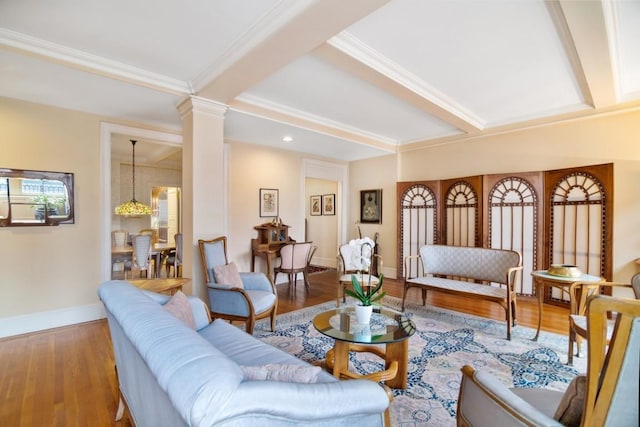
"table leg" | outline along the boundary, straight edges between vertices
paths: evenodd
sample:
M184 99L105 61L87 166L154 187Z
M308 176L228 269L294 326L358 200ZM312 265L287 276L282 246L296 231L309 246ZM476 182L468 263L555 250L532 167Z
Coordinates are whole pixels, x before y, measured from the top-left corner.
M408 385L407 375L408 376L408 347L409 339L405 339L399 342L387 343L386 346L385 368L388 369L393 362L397 362L397 372L394 378L387 380L386 383L389 387L396 389L406 389Z
M532 341L536 341L538 340L541 327L542 318L543 314L543 300L544 284L541 280L534 279L536 295L538 304L538 320L536 334Z
M344 341L337 340L334 347L333 360L333 375L338 379L341 377L341 373L348 371L349 360L349 356L350 344Z

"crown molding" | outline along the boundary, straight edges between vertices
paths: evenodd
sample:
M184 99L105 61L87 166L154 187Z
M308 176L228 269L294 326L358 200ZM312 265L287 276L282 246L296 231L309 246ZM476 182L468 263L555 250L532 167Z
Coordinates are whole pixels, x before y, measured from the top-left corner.
M0 28L0 45L20 52L29 54L51 62L58 63L80 70L144 87L175 95L186 96L193 92L189 83L160 74L155 73L65 46L9 30L4 28Z
M407 70L358 39L346 30L328 40L327 44L339 50L418 95L439 108L467 123L472 127L478 130L483 129L486 125L483 120L441 92L427 84L417 76Z
M243 94L230 103L230 108L235 111L256 116L321 133L342 139L371 146L390 152L396 152L398 141L337 122L269 101L259 97Z
M551 117L543 117L536 119L489 128L477 134L471 135L463 134L419 141L415 141L399 146L398 151L400 153L458 143L504 134L514 133L568 123L640 111L640 101L627 102L627 103L609 107L597 109L590 109L571 112Z
M229 107L226 105L210 99L194 96L193 95L188 97L178 104L177 108L180 114L182 119L188 114L194 111L206 114L220 118L224 118L224 116Z

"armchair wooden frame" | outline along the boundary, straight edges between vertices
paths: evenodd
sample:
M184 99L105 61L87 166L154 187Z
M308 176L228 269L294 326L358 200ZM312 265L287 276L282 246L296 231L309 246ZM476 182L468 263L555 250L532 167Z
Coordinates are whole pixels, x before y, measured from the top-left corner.
M576 347L575 357L581 357L581 348L582 340L587 338L587 321L586 314L588 297L601 294L603 289L608 288L627 288L631 289L630 283L614 282L576 282L570 286L569 290L570 300L569 331L569 339L567 361L568 366L573 364L574 350L574 342ZM609 337L613 327L613 321L609 320L607 337Z
M585 298L588 335L588 358L584 401L580 423L580 427L638 425L640 371L638 367L638 354L640 350L640 300L613 297L595 294ZM476 371L470 364L462 367L463 374L457 406L457 426L462 427L497 425L504 426L561 426L561 422L551 417L562 399L562 393L555 390L532 389L522 388L517 393L487 372ZM607 338L607 329L611 318L615 318L611 338Z
M240 321L246 323L246 332L252 335L256 320L269 317L270 321L271 331L275 330L277 310L277 291L274 284L271 279L265 276L270 285L273 292L276 296L274 304L266 310L260 313L256 313L253 302L245 289L234 287L226 289L223 291L234 292L241 296L244 300L248 308L249 316L243 316L217 312L211 310L211 319L220 318L230 321ZM205 245L222 241L224 251L225 263L228 263L227 252L227 239L225 235L217 238L209 240L198 240L198 244L203 268L204 272L205 282L208 285L214 282L214 278L210 277L209 268L205 253Z

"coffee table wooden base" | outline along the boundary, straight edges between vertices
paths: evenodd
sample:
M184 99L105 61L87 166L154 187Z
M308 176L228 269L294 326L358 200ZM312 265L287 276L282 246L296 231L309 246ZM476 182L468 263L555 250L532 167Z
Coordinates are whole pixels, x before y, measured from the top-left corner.
M397 342L387 343L384 352L379 346L369 345L354 344L344 341L336 340L334 348L328 351L326 355L326 368L337 378L360 379L367 379L378 382L384 382L388 387L400 389L407 389L408 354L408 340L404 340ZM385 360L385 370L365 375L357 374L349 371L349 351L362 352L367 352L375 354Z

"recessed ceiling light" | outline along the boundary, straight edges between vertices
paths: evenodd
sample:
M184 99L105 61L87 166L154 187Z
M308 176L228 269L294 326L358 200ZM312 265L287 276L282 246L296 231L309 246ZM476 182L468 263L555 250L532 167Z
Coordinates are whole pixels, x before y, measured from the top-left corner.
M285 136L282 138L283 142L291 142L293 141L293 137L289 136Z

